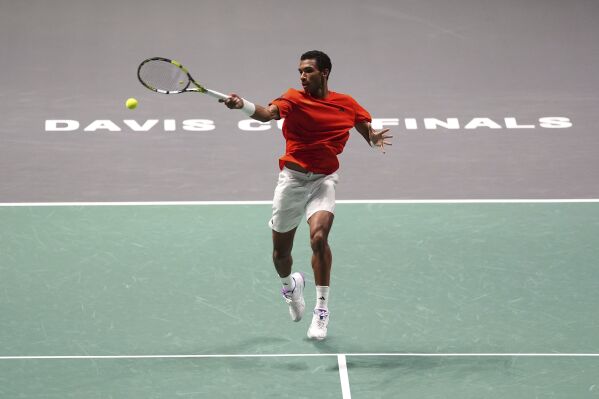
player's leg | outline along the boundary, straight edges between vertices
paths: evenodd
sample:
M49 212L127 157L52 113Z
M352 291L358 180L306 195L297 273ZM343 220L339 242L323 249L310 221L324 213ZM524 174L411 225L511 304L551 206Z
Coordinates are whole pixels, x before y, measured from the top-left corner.
M330 280L330 275L332 263L332 253L328 242L328 238L333 222L334 217L333 213L326 211L318 211L310 217L308 222L310 230L310 243L312 250L312 257L311 261L314 274L315 282L317 286L329 286Z
M273 260L275 267L283 285L281 293L289 307L289 311L292 321L300 321L305 311L305 301L303 295L305 284L304 278L302 274L297 272L292 273L292 267L293 261L291 253L295 234L297 227L286 233L280 233L274 230L272 231L273 245Z
M332 263L332 255L330 247L328 243L328 236L333 223L334 216L331 212L325 211L319 211L312 215L308 222L310 227L310 242L312 250L312 265L316 286L316 303L314 308L312 321L307 333L307 337L320 340L325 338L327 334L329 315L328 307L330 276Z
M295 233L298 228L295 228L288 232L282 233L272 230L273 250L273 262L280 279L290 276L293 262L292 255L292 251Z
M325 177L318 181L312 191L311 198L307 206L307 213L310 232L310 243L312 250L312 265L316 286L316 303L311 324L307 334L309 338L321 340L326 337L329 319L329 312L328 307L330 279L332 263L332 255L328 240L329 234L333 225L335 204L335 188L337 181L337 175L333 174Z
M303 216L306 198L306 189L304 184L300 181L288 169L283 169L280 174L273 201L273 214L269 224L272 230L273 248L273 262L283 285L281 293L289 306L289 311L292 321L301 321L305 308L305 302L303 296L303 291L305 284L302 273L292 273L293 262L292 255L293 242L296 230Z

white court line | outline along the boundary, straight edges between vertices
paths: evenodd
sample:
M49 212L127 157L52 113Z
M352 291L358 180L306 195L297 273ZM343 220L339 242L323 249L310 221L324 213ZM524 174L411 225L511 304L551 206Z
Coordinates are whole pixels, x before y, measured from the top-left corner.
M342 354L337 355L338 361L340 380L342 391L342 399L351 399L351 395L346 360L346 356Z
M35 355L27 356L0 356L0 360L97 360L106 359L110 360L131 359L185 359L220 358L276 358L299 357L337 357L341 354L335 353L293 353L289 354L194 354L172 355L71 355L39 356ZM599 353L346 353L342 356L349 357L536 357L561 358L570 357L577 358L586 357L599 358Z
M47 207L54 206L58 207L65 206L167 206L176 205L180 206L191 205L199 206L204 205L272 205L272 200L262 200L258 201L148 201L126 202L22 202L0 203L0 207ZM421 199L408 200L390 199L354 200L337 200L337 204L463 204L512 203L599 203L599 199L593 198L587 199L433 199L429 200Z

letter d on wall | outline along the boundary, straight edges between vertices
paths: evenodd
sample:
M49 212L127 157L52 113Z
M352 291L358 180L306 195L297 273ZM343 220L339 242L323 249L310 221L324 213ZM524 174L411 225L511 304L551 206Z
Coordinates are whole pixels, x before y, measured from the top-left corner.
M45 120L45 131L73 131L79 129L79 122L75 120Z

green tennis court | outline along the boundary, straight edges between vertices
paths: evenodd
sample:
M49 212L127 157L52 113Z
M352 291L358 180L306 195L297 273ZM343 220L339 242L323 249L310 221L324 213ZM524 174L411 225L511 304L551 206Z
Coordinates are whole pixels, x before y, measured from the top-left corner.
M598 271L599 206L598 202L478 203L432 203L340 203L330 242L334 253L329 338L319 344L304 338L310 320L290 323L285 303L278 296L279 283L270 260L269 204L238 205L0 206L0 398L271 398L595 398L599 396ZM307 227L299 228L294 253L295 269L310 272ZM313 306L313 283L309 281L306 292L307 306Z

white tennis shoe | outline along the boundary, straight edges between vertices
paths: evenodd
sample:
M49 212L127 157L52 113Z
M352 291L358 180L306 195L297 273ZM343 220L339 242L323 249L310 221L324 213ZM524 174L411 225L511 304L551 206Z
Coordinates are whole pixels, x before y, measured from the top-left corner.
M289 306L289 311L292 321L297 322L301 320L305 310L305 301L303 295L305 284L303 274L296 272L291 274L291 278L295 281L295 286L293 290L287 291L284 286L281 290L281 293Z
M322 340L326 338L327 332L327 328L329 320L329 313L327 309L320 309L316 308L318 309L314 309L312 321L307 333L308 338L318 340Z

